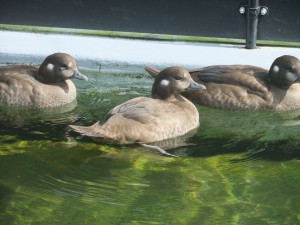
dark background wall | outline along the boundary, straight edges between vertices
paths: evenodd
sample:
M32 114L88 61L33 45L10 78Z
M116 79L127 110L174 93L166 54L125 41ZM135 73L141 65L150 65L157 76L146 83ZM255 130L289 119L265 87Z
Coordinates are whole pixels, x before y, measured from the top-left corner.
M39 0L0 0L0 23L4 24L27 25L72 28L133 32L167 34L201 36L231 38L246 38L246 16L239 14L238 9L241 4L247 4L248 0L138 0ZM258 40L291 41L300 42L300 0L261 0L259 5L266 5L269 9L269 15L259 18L258 31Z

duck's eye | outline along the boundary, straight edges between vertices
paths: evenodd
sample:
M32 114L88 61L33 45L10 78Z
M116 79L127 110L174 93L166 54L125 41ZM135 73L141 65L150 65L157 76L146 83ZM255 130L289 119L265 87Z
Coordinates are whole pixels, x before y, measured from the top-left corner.
M68 69L68 65L64 64L63 63L60 67L62 71L63 70Z
M293 71L295 69L291 66L285 66L284 68L289 71Z
M183 77L176 75L174 78L177 80L183 80Z

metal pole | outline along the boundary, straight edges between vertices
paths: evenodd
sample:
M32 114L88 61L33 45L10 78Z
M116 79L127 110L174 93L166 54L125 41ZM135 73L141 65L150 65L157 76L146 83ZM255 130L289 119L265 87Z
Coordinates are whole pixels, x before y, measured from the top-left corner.
M248 1L247 20L247 28L246 47L248 49L252 49L256 48L257 33L258 21L258 16L260 12L259 1L260 0L250 0Z

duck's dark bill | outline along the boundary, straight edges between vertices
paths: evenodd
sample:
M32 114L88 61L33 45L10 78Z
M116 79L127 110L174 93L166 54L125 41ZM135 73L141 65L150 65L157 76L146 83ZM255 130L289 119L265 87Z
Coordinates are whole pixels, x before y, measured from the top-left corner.
M87 81L88 80L87 76L84 75L77 70L75 70L73 75L70 77L73 79L86 80Z
M189 86L186 90L202 90L207 88L205 86L194 81L191 81L190 85Z

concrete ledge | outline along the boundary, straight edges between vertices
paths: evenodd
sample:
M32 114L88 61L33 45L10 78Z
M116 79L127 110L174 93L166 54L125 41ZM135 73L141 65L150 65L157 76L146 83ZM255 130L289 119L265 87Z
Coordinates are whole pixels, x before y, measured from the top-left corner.
M145 65L151 65L161 67L176 65L183 66L189 68L220 64L248 64L268 68L276 57L286 54L292 55L300 58L300 48L270 47L262 47L252 50L245 49L244 46L233 45L184 42L159 41L149 40L139 40L116 38L86 36L57 34L48 34L10 31L0 31L0 63L25 63L40 64L44 57L55 52L65 52L74 56L78 62L79 67L87 67L90 69L98 69L100 68L117 69L135 68L139 70Z

